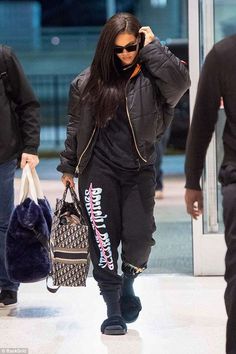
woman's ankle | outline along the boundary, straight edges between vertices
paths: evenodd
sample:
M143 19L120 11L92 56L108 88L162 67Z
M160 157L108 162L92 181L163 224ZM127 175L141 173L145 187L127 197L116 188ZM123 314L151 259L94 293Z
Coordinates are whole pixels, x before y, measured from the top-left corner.
M120 301L120 291L118 290L116 291L104 291L103 290L102 295L107 307L107 316L108 318L112 316L121 316Z
M123 274L122 279L122 296L135 296L135 294L133 286L135 277L124 275L126 274Z

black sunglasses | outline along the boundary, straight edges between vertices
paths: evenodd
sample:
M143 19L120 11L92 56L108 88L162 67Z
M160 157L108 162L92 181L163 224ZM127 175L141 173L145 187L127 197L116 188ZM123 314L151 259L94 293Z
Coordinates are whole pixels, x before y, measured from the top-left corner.
M125 50L128 52L132 52L137 50L138 43L133 44L124 46L115 46L114 48L114 52L117 54L123 53L124 49Z

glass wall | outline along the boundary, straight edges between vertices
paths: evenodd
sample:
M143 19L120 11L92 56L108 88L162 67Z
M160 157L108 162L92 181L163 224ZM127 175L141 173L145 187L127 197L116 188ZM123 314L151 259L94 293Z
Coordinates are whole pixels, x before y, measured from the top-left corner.
M40 100L42 108L42 121L43 125L41 149L61 149L64 138L64 127L66 123L66 115L68 90L71 79L90 65L101 29L107 18L116 12L126 11L137 15L143 25L149 25L161 40L173 46L173 50L181 50L182 59L187 60L187 0L96 0L84 1L80 0L20 1L0 1L0 42L12 46L20 59L29 78ZM184 146L187 132L189 119L188 108L176 112L181 115L183 110L183 127L174 127L175 137L175 143L179 146ZM180 39L185 39L185 43L179 43Z
M236 4L235 0L214 0L214 12L215 24L214 28L215 32L215 42L217 42L223 38L232 34L236 34Z

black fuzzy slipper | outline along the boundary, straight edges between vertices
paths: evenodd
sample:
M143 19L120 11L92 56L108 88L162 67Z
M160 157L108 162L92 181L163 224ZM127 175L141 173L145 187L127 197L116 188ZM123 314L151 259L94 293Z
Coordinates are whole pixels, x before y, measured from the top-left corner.
M110 335L123 335L127 333L127 327L122 317L117 315L118 316L112 316L108 318L102 323L101 327L101 331L103 334Z
M130 295L126 295L128 296L121 296L120 301L121 311L122 317L126 323L131 323L137 320L139 313L142 309L142 306L139 297Z

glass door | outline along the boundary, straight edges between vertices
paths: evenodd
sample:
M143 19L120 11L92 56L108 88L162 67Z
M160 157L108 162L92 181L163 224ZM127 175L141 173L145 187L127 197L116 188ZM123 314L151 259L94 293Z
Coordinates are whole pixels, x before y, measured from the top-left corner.
M222 275L224 272L224 259L226 248L224 240L222 214L220 185L217 180L218 173L223 155L222 135L225 121L225 116L222 101L222 105L219 109L219 116L216 131L209 146L205 163L205 168L202 180L202 184L204 195L204 211L203 216L196 221L193 221L193 253L194 275ZM190 116L192 115L196 94L199 75L205 57L212 47L214 43L231 34L236 32L236 2L231 0L189 0L189 55L190 73L192 84L190 91Z

